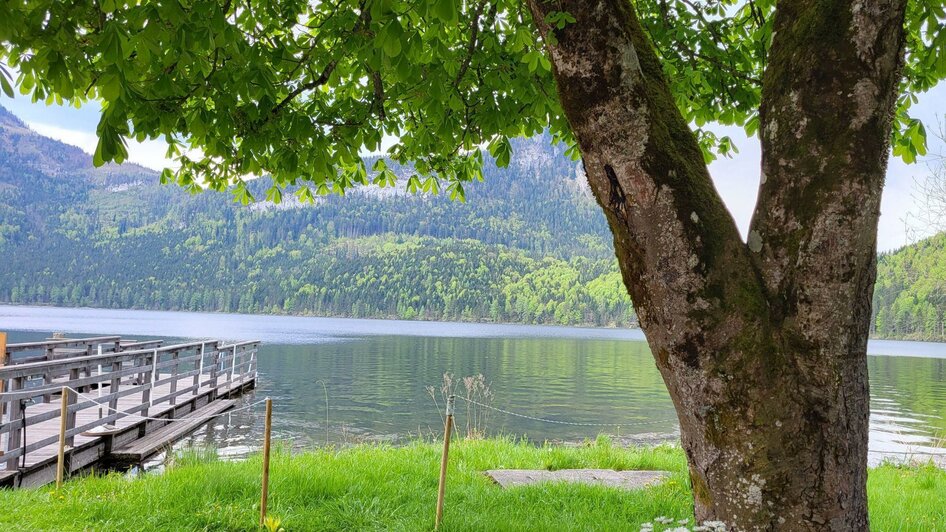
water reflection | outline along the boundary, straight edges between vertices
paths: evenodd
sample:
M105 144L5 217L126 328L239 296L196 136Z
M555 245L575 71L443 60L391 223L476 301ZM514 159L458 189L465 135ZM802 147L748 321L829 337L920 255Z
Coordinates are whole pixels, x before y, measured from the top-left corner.
M871 461L876 462L887 456L909 456L924 457L929 455L946 456L943 448L946 444L946 359L877 356L867 358L871 384Z
M256 394L272 396L276 404L274 430L278 440L302 448L328 442L393 441L440 432L440 415L425 386L439 386L444 371L460 376L482 373L490 381L495 407L526 415L560 421L614 424L618 427L595 427L553 424L492 412L488 422L489 432L511 434L539 442L547 440L581 440L605 431L629 441L645 443L677 438L677 425L671 402L644 342L604 340L546 339L474 339L403 337L373 337L319 346L267 345L261 353L261 386ZM872 397L870 446L872 463L903 454L942 453L946 422L946 360L905 357L869 357ZM258 442L263 423L258 414L233 414L233 424L208 429L216 434L195 433L192 442L222 444L222 453L241 456ZM457 419L462 427L465 413L461 403Z
M606 431L630 442L650 442L678 438L676 418L667 392L639 331L610 331L562 328L295 318L126 311L121 312L84 309L55 309L55 320L29 307L0 307L0 329L20 329L34 332L12 332L10 342L47 338L49 322L70 333L164 336L213 336L265 339L260 355L260 387L249 402L268 395L274 399L274 435L278 443L298 447L366 441L401 441L421 435L438 434L442 418L426 387L439 388L444 372L460 377L482 373L490 385L495 407L534 417L567 422L615 424L614 428L547 423L492 411L486 424L489 434L510 434L539 442L547 440L582 440ZM888 453L941 453L946 429L946 344L887 342L871 342L871 353L902 356L870 356L868 360L871 388L871 462L878 463ZM193 433L183 444L213 445L224 456L239 458L259 448L262 425L261 407L254 411L231 413ZM466 411L461 401L457 418L463 428Z

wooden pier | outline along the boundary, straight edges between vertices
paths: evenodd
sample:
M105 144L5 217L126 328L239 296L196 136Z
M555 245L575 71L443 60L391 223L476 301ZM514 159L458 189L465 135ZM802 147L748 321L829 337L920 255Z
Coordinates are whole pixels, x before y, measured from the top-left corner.
M67 392L65 471L69 474L93 467L103 468L140 463L207 422L209 417L226 411L237 403L233 398L256 385L258 342L223 343L218 341L206 341L164 346L162 340L126 341L117 336L79 339L61 339L0 346L0 487L42 486L55 480L61 418L61 401L63 386L80 392Z

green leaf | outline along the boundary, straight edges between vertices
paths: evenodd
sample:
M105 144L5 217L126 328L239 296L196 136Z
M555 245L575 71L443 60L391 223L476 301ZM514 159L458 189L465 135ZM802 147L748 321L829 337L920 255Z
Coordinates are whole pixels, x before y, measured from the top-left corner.
M93 165L96 167L100 167L110 160L112 155L110 150L108 141L104 137L100 137L93 155Z
M282 190L277 186L273 184L267 191L266 199L271 202L275 204L281 203L282 199Z
M424 181L422 185L422 190L427 193L438 195L440 191L440 186L439 179L433 176L428 176Z
M488 147L489 153L495 160L496 166L502 168L508 167L510 161L512 149L507 137L497 137Z
M448 188L449 196L452 201L459 201L464 204L466 201L464 188L460 182L455 182L450 184Z
M114 23L106 24L106 26L102 33L100 44L103 59L111 63L120 63L124 58L122 43L123 38L118 29L118 25Z
M752 137L758 132L760 120L758 114L755 114L745 123L744 128L745 132L748 137Z
M233 190L234 195L236 200L242 205L247 205L255 201L255 199L249 191L246 186L245 182L241 180L236 185Z
M114 73L107 73L102 76L97 83L100 96L107 101L114 101L120 97L122 89L122 83L120 77Z
M420 180L416 174L409 177L407 184L407 188L410 193L417 193L421 186Z
M527 64L530 72L535 73L543 63L544 55L540 52L536 50L532 50L523 56L522 61ZM545 61L547 62L547 58Z
M13 88L7 78L7 74L5 70L0 74L0 87L2 90L8 97L13 98L14 94Z
M392 57L397 57L400 53L402 49L401 38L402 40L403 30L395 18L383 29L380 35L382 42L382 48L387 56Z
M456 0L435 0L434 9L434 14L442 21L448 23L456 23L458 15L457 16Z

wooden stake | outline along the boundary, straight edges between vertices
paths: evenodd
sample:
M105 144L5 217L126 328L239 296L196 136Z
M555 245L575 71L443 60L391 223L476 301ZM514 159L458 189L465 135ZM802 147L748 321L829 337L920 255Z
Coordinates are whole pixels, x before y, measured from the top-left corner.
M62 487L64 472L64 460L65 454L66 434L68 407L68 388L62 387L60 421L61 419L60 428L56 480L57 491Z
M450 395L447 400L443 450L441 463L438 494L434 529L438 530L442 520L446 478L450 440L453 427L455 396Z
M266 515L267 511L268 493L269 476L271 441L272 400L267 397L266 402L264 433L263 460L263 467L260 514L260 527L265 526Z

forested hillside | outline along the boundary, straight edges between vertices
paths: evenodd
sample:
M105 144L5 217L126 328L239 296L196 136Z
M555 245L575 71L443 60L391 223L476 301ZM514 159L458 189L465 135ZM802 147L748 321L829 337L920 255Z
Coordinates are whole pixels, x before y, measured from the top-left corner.
M586 189L579 167L546 139L516 142L516 157L509 169L486 168L486 181L469 186L466 203L453 202L444 197L408 195L403 188L362 188L343 197L319 197L314 205L302 204L289 195L278 205L262 202L244 208L222 193L190 195L176 187L159 186L157 173L132 165L92 169L91 158L76 148L39 136L0 107L0 251L5 263L0 272L0 301L20 304L286 313L343 316L628 326L636 321L612 254L609 231ZM265 198L265 179L250 186L257 198ZM394 168L402 176L410 170Z
M876 332L878 336L924 339L946 340L946 232L891 253L880 255L878 262L878 279L875 286L874 305Z
M0 302L70 306L279 313L343 316L617 326L637 323L614 260L610 234L577 166L546 138L516 141L511 166L501 171L488 163L484 182L470 185L465 204L441 196L415 196L400 188L365 187L343 196L318 197L314 205L302 204L287 194L280 205L262 202L243 207L220 193L190 195L174 186L159 186L156 172L130 164L93 169L90 157L77 148L37 135L0 106L0 293ZM893 253L880 255L875 300L875 335L943 340L946 317L946 233ZM250 187L255 196L263 199L268 183L264 179ZM408 175L410 169L394 168L399 175Z

